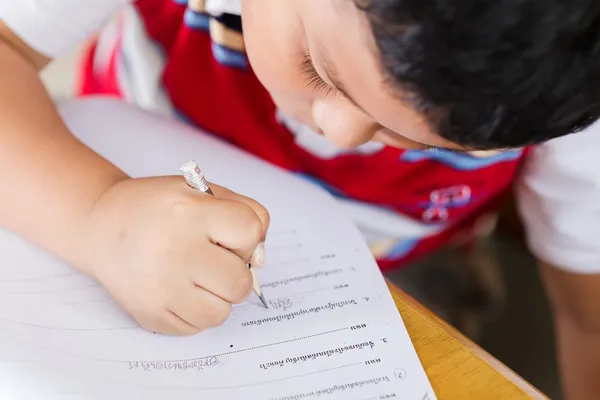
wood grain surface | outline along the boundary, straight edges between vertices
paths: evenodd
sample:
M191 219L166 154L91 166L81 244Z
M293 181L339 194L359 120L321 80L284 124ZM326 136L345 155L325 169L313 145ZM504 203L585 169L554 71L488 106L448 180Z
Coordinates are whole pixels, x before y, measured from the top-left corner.
M548 399L544 395L510 369L435 315L397 287L388 282L388 285L421 361L439 400L479 400Z

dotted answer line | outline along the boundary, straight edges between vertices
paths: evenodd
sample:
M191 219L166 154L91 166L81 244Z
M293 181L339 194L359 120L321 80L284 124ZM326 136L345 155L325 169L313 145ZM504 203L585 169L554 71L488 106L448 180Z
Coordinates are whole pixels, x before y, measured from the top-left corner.
M287 340L273 343L266 344L244 349L205 356L175 360L142 360L144 361L136 360L124 360L104 359L86 356L69 352L60 351L43 347L44 349L62 353L74 357L100 362L124 364L128 364L136 362L143 363L169 363L192 362L192 361L206 359L214 357L218 357L255 350L298 341L329 334L350 329L346 327L328 331L302 337ZM113 330L124 329L133 329L134 327L130 328L116 328Z
M221 353L184 359L170 360L152 360L148 361L126 360L117 360L95 359L93 360L115 363L130 363L134 362L151 363L172 363L191 362L197 360L206 359L214 357L219 357L251 351L263 348L271 347L279 345L303 340L316 337L338 332L348 330L348 326L343 328L340 328L307 336L295 338L278 342L270 343L256 346L244 349L237 350Z
M324 332L306 336L273 343L262 345L257 346L245 349L242 349L213 355L207 357L219 357L253 350L270 347L282 344L284 344L316 337L338 332L343 331L349 329L346 327L340 328ZM208 358L206 357L197 357L200 358ZM190 361L188 360L181 360L184 361Z
M289 295L271 299L267 300L269 302L275 302L302 296L309 294L333 289L333 286L326 287L310 290L302 292L294 293ZM232 310L239 310L244 308L253 307L260 307L264 308L263 304L256 301L251 301L253 302L247 301L250 303L248 304L233 305Z

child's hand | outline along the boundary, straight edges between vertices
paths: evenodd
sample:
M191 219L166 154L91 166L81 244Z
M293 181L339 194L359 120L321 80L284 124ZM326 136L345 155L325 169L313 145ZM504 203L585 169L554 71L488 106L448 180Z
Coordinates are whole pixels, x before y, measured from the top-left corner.
M91 212L81 267L99 280L122 306L147 330L168 334L191 334L222 324L229 315L232 303L240 303L249 295L252 287L252 275L246 265L259 245L264 240L269 223L269 213L255 201L213 185L214 197L189 189L182 177L163 177L121 181L109 189L99 200Z

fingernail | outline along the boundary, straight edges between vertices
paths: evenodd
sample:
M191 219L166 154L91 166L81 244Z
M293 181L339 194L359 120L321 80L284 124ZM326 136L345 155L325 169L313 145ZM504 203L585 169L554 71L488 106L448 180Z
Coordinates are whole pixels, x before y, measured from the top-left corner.
M251 258L250 262L253 267L261 268L264 267L265 263L265 248L264 243L260 243L257 247Z

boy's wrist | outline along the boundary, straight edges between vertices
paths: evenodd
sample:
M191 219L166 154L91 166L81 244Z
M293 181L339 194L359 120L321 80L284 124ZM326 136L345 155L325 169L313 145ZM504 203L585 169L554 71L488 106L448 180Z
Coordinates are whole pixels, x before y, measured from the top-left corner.
M85 206L86 211L78 216L78 220L75 224L76 228L69 234L65 236L66 243L64 248L67 249L68 254L63 258L72 265L91 277L96 277L93 268L93 263L94 253L102 250L94 247L94 243L99 243L96 239L98 235L107 234L111 234L111 232L95 232L96 225L90 222L91 220L98 217L96 212L98 203L105 197L106 193L111 191L113 187L125 180L130 179L126 174L119 170L113 171L107 171L106 175L99 179L98 191L92 196L88 197L92 200L86 208Z

